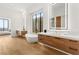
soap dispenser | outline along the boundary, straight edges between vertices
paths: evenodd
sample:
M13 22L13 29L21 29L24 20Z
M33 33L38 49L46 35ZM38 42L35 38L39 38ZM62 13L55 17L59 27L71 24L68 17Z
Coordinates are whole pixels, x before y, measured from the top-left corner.
M48 31L45 29L44 32L45 33Z

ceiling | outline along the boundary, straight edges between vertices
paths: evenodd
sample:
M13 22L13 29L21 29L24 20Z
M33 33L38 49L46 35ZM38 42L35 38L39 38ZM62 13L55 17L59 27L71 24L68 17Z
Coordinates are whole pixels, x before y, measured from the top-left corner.
M34 6L45 4L47 3L0 3L0 7L3 7L16 10L20 11L27 10L29 7ZM51 4L55 4L56 7L63 6L65 4L63 3L56 3L58 4L53 3Z
M3 7L4 7L16 10L21 11L27 10L27 9L33 5L42 4L40 3L0 3L0 6ZM43 2L43 4L44 4L44 3Z
M25 10L29 7L27 6L31 6L33 4L23 3L0 3L0 7L3 7L16 10L20 11Z

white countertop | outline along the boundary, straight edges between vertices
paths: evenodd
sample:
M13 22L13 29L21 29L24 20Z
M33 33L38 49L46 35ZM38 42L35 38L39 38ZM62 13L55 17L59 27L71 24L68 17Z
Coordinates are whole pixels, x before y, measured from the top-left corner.
M38 34L40 34L45 35L58 37L63 38L74 40L78 40L79 42L79 35L70 34L58 33L42 33L44 32Z

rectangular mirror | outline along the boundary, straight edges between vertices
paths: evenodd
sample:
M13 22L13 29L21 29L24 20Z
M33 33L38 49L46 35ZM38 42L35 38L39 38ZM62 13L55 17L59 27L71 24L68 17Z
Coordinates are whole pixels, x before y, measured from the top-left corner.
M67 30L68 28L68 4L66 3L55 3L57 4L52 4L51 8L52 6L51 10L52 9L51 13L52 11L52 17L50 19L50 29L55 30Z

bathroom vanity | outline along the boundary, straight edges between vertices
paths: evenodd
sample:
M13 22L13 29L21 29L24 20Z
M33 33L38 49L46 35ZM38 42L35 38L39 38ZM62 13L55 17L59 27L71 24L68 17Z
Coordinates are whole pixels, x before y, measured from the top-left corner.
M54 47L60 50L67 52L71 54L76 54L74 55L79 54L79 36L74 35L76 36L72 35L58 35L54 34L56 35L52 34L40 33L42 34L38 34L38 38L39 42L44 43L42 44L47 45L51 47Z

